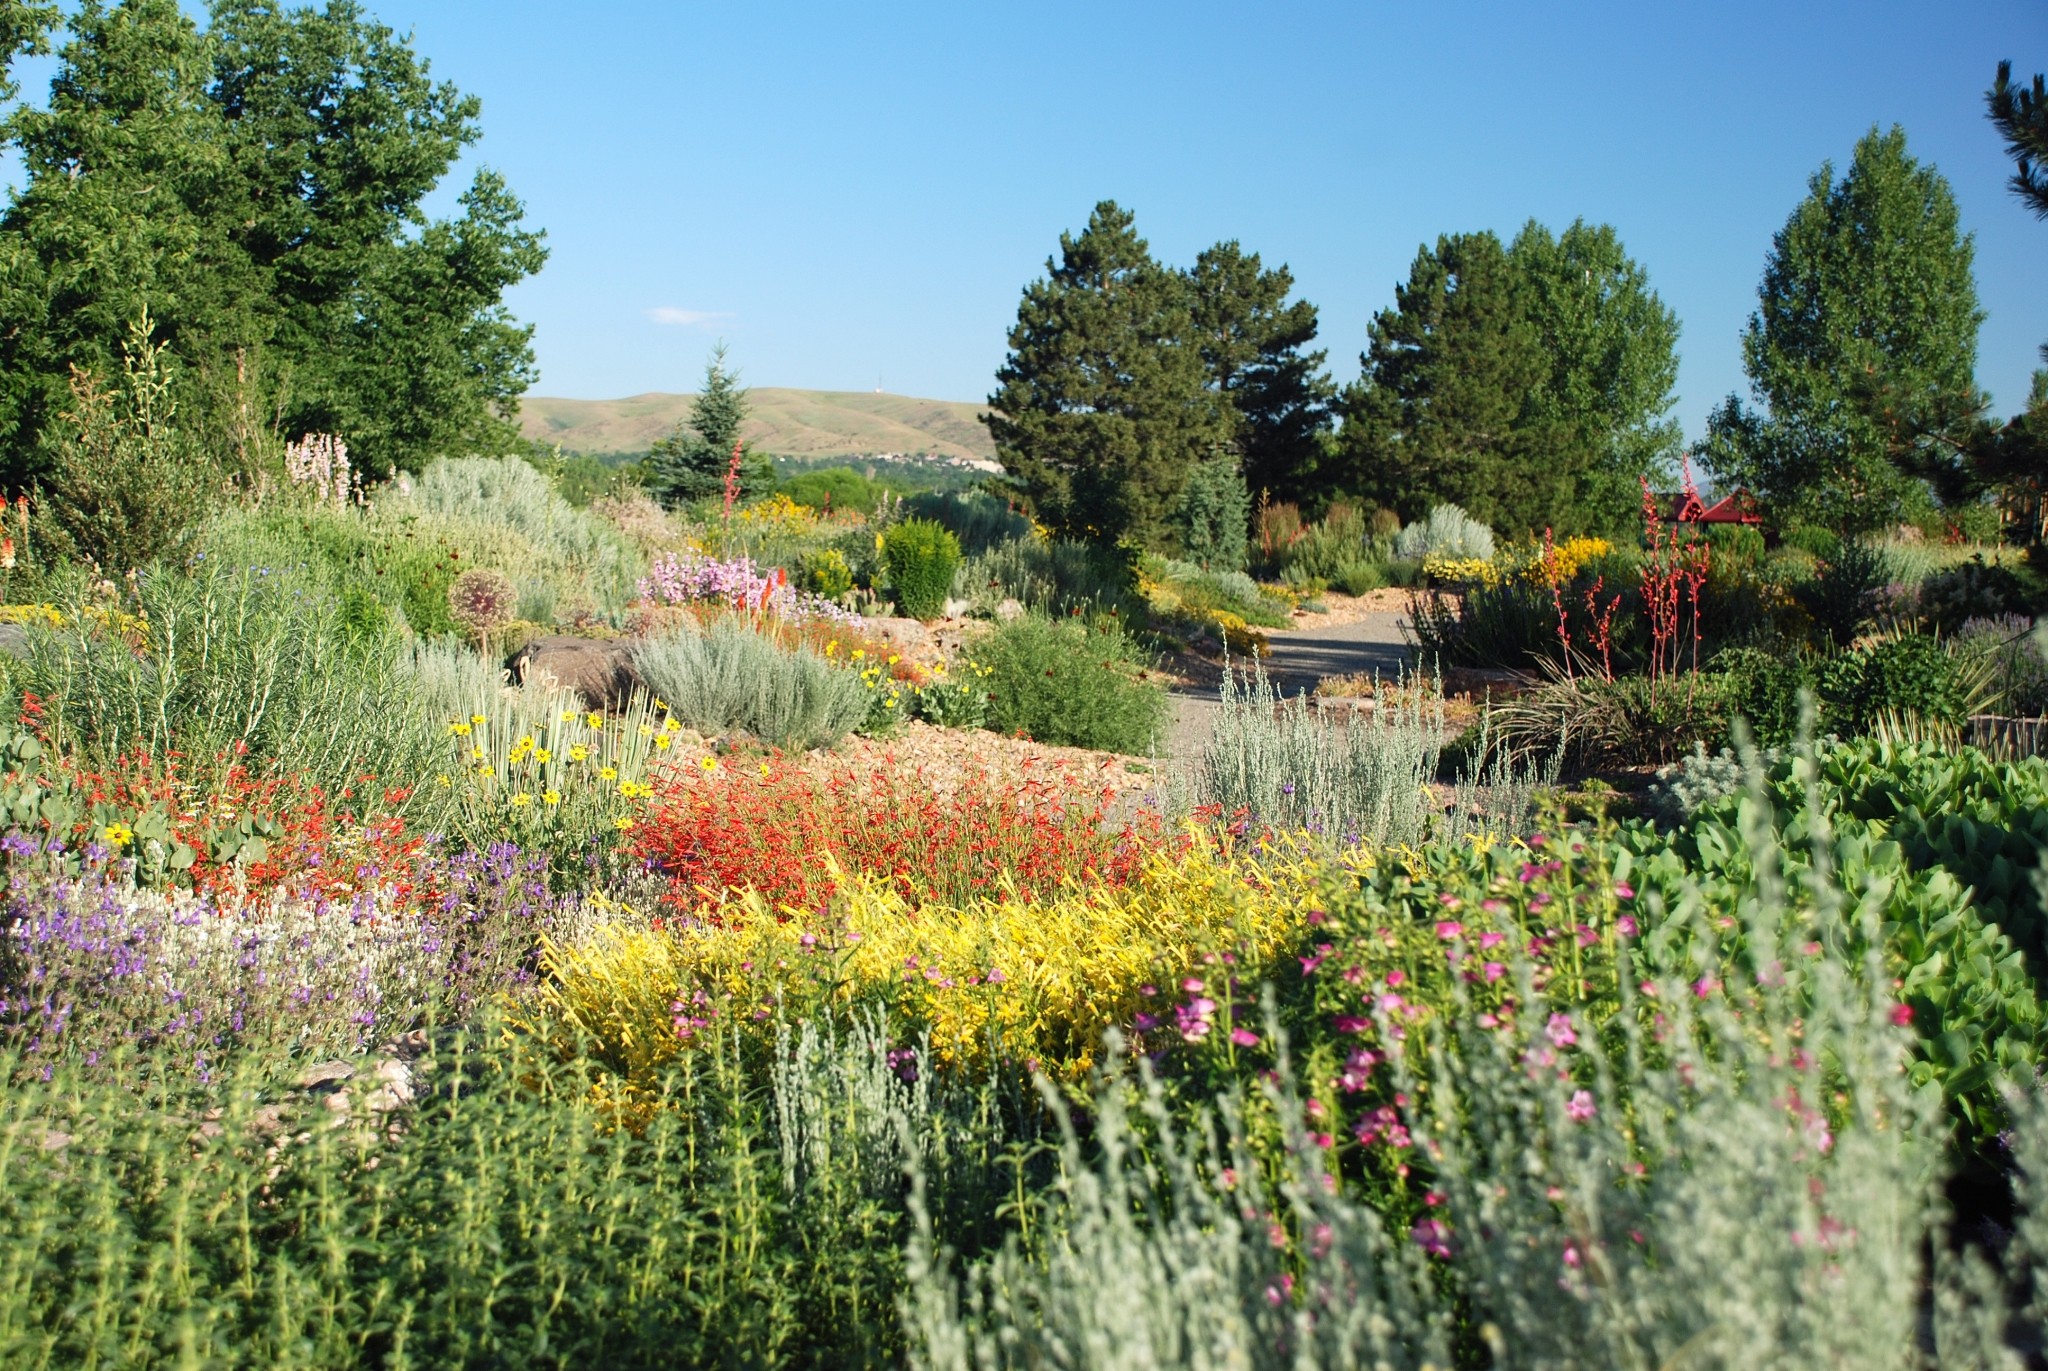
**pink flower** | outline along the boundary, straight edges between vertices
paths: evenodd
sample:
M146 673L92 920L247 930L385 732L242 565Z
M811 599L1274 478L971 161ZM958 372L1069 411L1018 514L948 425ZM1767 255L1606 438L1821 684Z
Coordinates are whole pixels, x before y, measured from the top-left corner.
M1506 934L1496 931L1481 933L1479 944L1482 950L1490 950L1506 941Z
M1193 977L1189 977L1182 982L1182 990L1192 994L1201 992L1205 988L1203 980Z
M1462 901L1456 896L1447 891L1439 895L1440 902L1446 909L1454 911L1461 907Z
M1007 979L1005 973L999 968L991 968L987 973L985 979L989 984L1003 984Z
M1258 1035L1252 1031L1241 1027L1233 1029L1230 1035L1231 1040L1234 1044L1247 1047L1256 1046L1259 1041Z
M1628 900L1634 898L1635 892L1627 882L1617 882L1614 888L1617 897L1623 900Z
M1910 1005L1901 1003L1892 1007L1889 1015L1890 1021L1893 1025L1903 1027L1912 1024L1914 1012Z
M1391 988L1402 985L1406 979L1404 971L1397 969L1389 972L1386 978L1386 985Z
M1574 1244L1567 1243L1564 1249L1563 1258L1566 1265L1576 1269L1580 1265L1581 1259L1578 1250Z
M1481 909L1490 914L1499 914L1506 911L1507 905L1499 899L1488 898L1481 902Z
M1365 1032L1370 1029L1371 1024L1368 1019L1355 1016L1337 1016L1334 1021L1334 1027L1337 1032L1345 1034L1353 1034Z
M1431 1217L1417 1221L1411 1230L1411 1239L1428 1255L1444 1258L1450 1257L1452 1251L1449 1240L1449 1230L1441 1220Z
M1579 1040L1568 1016L1561 1013L1553 1013L1549 1018L1545 1031L1552 1043L1559 1048L1572 1046Z
M1567 1115L1576 1122L1584 1123L1590 1121L1595 1116L1596 1108L1593 1097L1588 1090L1580 1089L1573 1094L1566 1107Z
M1623 915L1619 918L1616 925L1618 933L1625 937L1635 937L1638 931L1637 922L1630 916Z
M1505 973L1505 968L1502 963L1488 961L1482 968L1485 981L1490 984L1498 981Z
M1708 976L1703 976L1691 986L1694 994L1699 998L1704 998L1720 988L1720 982Z
M1440 921L1435 924L1435 934L1439 939L1447 941L1455 939L1461 936L1463 932L1462 924L1455 921Z

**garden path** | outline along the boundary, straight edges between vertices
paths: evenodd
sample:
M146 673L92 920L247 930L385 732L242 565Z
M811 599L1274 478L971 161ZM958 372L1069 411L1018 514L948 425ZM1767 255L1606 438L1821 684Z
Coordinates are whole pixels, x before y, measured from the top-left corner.
M1293 629L1266 631L1272 654L1265 661L1265 671L1278 689L1287 694L1313 689L1322 677L1362 673L1393 677L1406 667L1412 657L1401 628L1407 615L1401 608L1353 603L1348 612L1331 615L1334 622L1321 622L1318 615L1298 615ZM1173 710L1166 750L1169 759L1184 766L1194 763L1208 739L1220 708L1215 682L1207 680L1174 689L1171 696Z

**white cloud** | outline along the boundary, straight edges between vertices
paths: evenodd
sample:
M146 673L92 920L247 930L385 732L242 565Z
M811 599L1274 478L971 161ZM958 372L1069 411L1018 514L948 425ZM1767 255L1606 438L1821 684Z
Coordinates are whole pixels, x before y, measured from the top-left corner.
M728 313L692 310L669 306L661 306L645 310L647 317L659 324L677 326L698 326L733 317Z

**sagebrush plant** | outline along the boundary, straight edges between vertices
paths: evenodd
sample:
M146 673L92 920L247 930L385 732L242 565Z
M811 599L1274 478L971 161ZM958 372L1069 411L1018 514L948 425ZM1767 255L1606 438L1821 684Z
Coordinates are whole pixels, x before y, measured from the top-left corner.
M442 519L493 524L524 540L542 557L582 578L599 593L620 587L637 568L638 561L619 532L603 519L570 504L531 462L517 458L439 458L410 480L410 489L387 497L394 509Z
M979 662L987 668L988 726L1001 733L1025 735L1041 743L1143 755L1155 748L1168 711L1163 686L1151 678L1151 663L1137 643L1113 622L1093 629L1078 619L1052 620L1030 614L1000 626L975 648Z
M1411 681L1380 692L1380 706L1360 720L1347 710L1335 714L1301 696L1281 697L1256 665L1249 673L1227 669L1220 687L1221 710L1202 755L1195 792L1198 802L1278 832L1308 831L1348 844L1399 845L1422 840L1437 806L1430 790L1446 740L1441 695L1429 682Z
M1474 559L1484 562L1493 558L1495 547L1494 536L1491 528L1468 515L1461 507L1454 504L1441 504L1431 508L1425 518L1403 528L1394 540L1394 554L1405 560L1420 562L1431 556Z
M644 643L635 654L635 665L646 685L684 725L710 735L740 728L773 747L803 749L834 744L863 722L870 709L869 692L856 671L842 669L808 647L786 652L767 637L736 621L722 618L701 634L674 635Z
M927 621L941 617L962 558L960 543L951 531L935 521L912 518L895 524L884 533L882 551L890 585L900 615Z

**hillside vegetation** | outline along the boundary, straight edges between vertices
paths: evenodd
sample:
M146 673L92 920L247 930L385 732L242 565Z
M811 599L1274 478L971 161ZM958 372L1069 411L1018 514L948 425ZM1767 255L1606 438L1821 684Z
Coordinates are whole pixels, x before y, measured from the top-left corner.
M976 420L981 405L868 392L839 392L753 387L748 394L750 412L742 434L750 447L779 455L831 457L890 452L927 452L943 456L993 461L996 452L986 429ZM525 436L583 453L643 452L688 414L694 395L649 393L615 400L585 400L526 396L520 403L520 425Z

